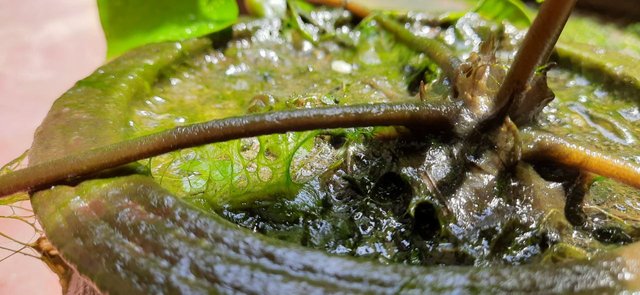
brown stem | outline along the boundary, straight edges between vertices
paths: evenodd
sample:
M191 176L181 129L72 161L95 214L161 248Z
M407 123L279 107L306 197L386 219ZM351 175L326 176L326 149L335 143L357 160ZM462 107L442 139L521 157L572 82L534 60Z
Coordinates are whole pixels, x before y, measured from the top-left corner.
M485 120L501 123L504 117L510 110L515 100L521 99L538 67L547 61L573 9L577 0L546 0L541 6L537 16L529 29L521 46L500 88L496 98L497 113ZM308 0L310 3L344 8L361 17L367 17L370 12L366 8L346 0ZM452 74L456 63L448 62L444 54L438 54L430 56L446 73ZM403 34L395 33L403 42L407 42L414 47L422 47L415 36L411 37L403 32ZM405 29L392 23L381 17L376 18L387 30L401 32Z
M422 104L373 104L365 105L284 111L218 120L181 127L111 145L55 160L0 176L0 197L20 191L38 189L73 178L82 176L179 149L240 138L293 131L301 131L326 128L338 128L372 126L405 125L426 126L433 130L453 133L453 119L458 110L451 107L429 106ZM539 13L500 90L499 97L509 105L525 89L537 66L547 59L572 7L575 0L547 0ZM522 133L528 143L524 148L523 154L525 159L544 159L616 179L620 181L640 188L640 167L593 150L570 143L553 135L530 131ZM361 17L369 14L351 2L347 9L356 9ZM316 0L309 2L327 4L338 3L342 6L342 1ZM548 37L550 42L535 42Z
M293 110L275 112L228 118L180 127L102 147L33 166L0 176L0 197L22 191L40 189L78 177L89 175L102 170L118 167L125 164L180 149L236 139L270 134L330 128L339 128L400 125L409 126L418 126L422 129L426 128L432 131L450 133L454 132L452 119L458 110L452 107L427 105L423 103L405 103L403 104L374 104Z
M489 119L501 123L514 104L517 104L516 100L521 99L535 73L536 69L547 61L566 23L575 4L576 0L546 0L542 5L537 15L528 31L504 80L498 92L496 99L496 114Z
M537 131L526 130L521 132L522 140L527 143L523 147L523 158L526 160L541 160L548 161L611 178L635 187L640 189L640 166L634 164L619 158L614 157L597 150L575 144L557 136L548 133Z

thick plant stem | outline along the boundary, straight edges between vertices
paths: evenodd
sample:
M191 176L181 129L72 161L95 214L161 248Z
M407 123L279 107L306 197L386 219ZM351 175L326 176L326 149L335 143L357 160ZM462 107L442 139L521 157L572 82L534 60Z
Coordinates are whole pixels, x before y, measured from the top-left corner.
M551 162L589 172L617 180L621 182L635 187L640 189L640 166L632 164L628 161L608 155L600 151L573 143L554 135L544 132L527 130L521 132L522 139L526 144L523 145L523 158L526 160L539 160Z
M211 143L262 135L329 128L339 128L400 125L409 126L421 126L435 132L454 133L453 121L458 110L452 107L427 105L423 103L405 103L403 104L374 104L293 110L284 111L228 118L180 127L150 135L129 140L22 169L0 177L0 197L26 190L40 189L81 176L85 176L106 169L118 167L125 164L180 149Z
M453 125L458 111L455 107L433 106L409 104L376 104L355 106L294 110L223 119L181 127L99 148L16 171L0 177L0 197L21 191L37 189L136 161L179 149L240 138L270 134L328 128L401 125L426 126L434 131L454 133ZM525 90L538 65L547 60L576 0L547 0L531 28L498 94L498 98L505 102L507 107ZM550 134L527 131L522 134L526 143L523 154L525 160L547 160L612 178L640 188L640 167L593 150L573 144ZM433 40L417 38L402 26L382 15L375 17L386 30L395 34L397 38L411 46L427 53L444 71L451 79L454 70L459 62L445 45ZM310 1L342 7L343 1ZM368 15L368 11L361 8L359 17ZM360 6L350 6L350 10Z
M548 60L577 0L547 0L542 4L538 14L528 31L522 44L500 88L496 99L497 111L489 120L500 122L517 99L521 99L535 73L536 69ZM412 47L425 52L446 74L451 79L454 74L454 70L459 62L453 56L452 52L443 44L434 40L418 38L402 26L381 15L375 15L376 20L387 30L393 33L398 39ZM360 17L368 16L369 11L354 3L343 0L311 0L310 3L339 7L344 7Z
M528 88L537 68L547 62L566 23L577 0L546 0L542 5L537 15L528 31L504 80L498 92L496 99L497 112L491 119L495 119L496 122L502 122L504 116L506 116L514 104L518 104L517 100L522 99L524 93Z

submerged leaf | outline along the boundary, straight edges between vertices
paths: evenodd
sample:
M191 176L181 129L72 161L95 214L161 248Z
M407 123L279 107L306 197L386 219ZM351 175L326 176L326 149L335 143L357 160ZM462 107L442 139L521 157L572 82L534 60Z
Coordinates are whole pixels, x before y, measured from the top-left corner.
M295 39L299 32L294 28L286 28L280 20L263 19L242 23L234 27L234 35L243 36L249 34L255 36L249 44L242 38L231 40L224 51L214 50L166 70L148 96L133 100L130 124L133 137L181 125L226 117L273 110L392 101L413 101L405 83L405 78L419 67L430 63L401 44L387 42L390 36L378 30L373 22L360 24L362 32L357 39L350 35L338 36L316 45L306 40ZM205 208L245 207L253 202L289 197L299 190L299 184L315 177L341 161L345 148L333 148L331 141L349 140L370 132L370 128L356 130L322 131L263 136L227 142L179 151L151 159L149 166L153 176L166 188ZM343 15L340 11L328 11L322 15L325 26L330 27L337 21L342 21ZM335 43L347 40L356 48L333 51L331 55L326 54ZM357 69L348 74L336 72L331 65L338 61ZM283 41L293 39L293 47ZM408 65L411 70L397 65Z

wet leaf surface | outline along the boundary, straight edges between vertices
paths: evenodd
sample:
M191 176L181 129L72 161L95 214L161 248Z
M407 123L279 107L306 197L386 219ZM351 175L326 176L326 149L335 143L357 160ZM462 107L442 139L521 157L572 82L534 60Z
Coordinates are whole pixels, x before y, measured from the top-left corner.
M386 263L475 265L479 266L550 263L584 259L617 245L636 241L640 205L634 203L640 191L610 180L598 179L584 197L584 205L573 208L587 220L582 225L568 219L565 204L569 199L571 174L542 167L550 163L527 164L519 160L517 126L507 121L474 147L456 137L423 135L401 127L324 130L249 138L178 151L140 162L161 186L200 209L217 214L259 233L335 254L367 257ZM356 25L344 11L320 9L306 20L313 40L304 39L303 32L280 20L247 20L234 25L232 37L221 35L223 46L201 46L197 43L154 45L132 54L130 69L125 58L114 69L130 76L127 83L119 84L121 77L104 68L66 94L68 101L88 89L106 89L108 83L122 86L103 95L121 98L111 107L126 111L124 116L94 116L119 126L116 132L100 131L97 141L109 142L144 135L167 128L229 116L283 109L376 102L416 101L420 92L425 100L455 103L449 82L425 56L402 45L369 19ZM615 91L611 84L581 74L579 63L549 71L549 86L557 96L529 128L541 129L640 163L635 152L639 126L637 101L632 98L634 81L623 81L631 91ZM509 24L486 20L474 14L463 15L455 25L433 23L437 17L419 14L407 19L412 32L442 41L462 60L473 59L484 41L498 35L494 62L508 64L524 33ZM67 138L62 127L56 143L41 136L34 151L36 161L67 151L64 147L48 148ZM62 102L53 109L85 117L102 111L100 104L83 106L82 112L66 110ZM470 98L491 99L492 79L480 79L483 92ZM43 203L35 209L55 222L65 222ZM71 130L78 149L95 145ZM572 60L583 58L568 51L559 51L560 57ZM579 49L581 40L564 40L563 46ZM600 59L595 67L584 68L607 72ZM144 59L161 51L167 58ZM88 126L79 133L91 133L95 126ZM619 73L632 74L632 68L622 68ZM418 89L416 81L424 81L425 89ZM141 61L145 70L135 70ZM106 70L108 79L98 79Z

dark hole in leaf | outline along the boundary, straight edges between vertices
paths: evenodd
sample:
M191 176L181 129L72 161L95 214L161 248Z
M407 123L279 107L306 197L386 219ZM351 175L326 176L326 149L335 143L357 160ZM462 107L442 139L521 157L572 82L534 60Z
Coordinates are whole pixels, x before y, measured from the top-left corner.
M331 135L329 139L329 143L334 149L338 149L342 147L346 142L346 137L343 135Z
M390 205L393 212L397 215L403 215L406 211L413 194L413 191L409 183L396 173L392 172L387 172L378 179L371 190L369 196L375 202L386 205Z
M540 248L541 252L543 252L550 248L553 245L557 243L553 236L549 235L547 232L543 232L538 235L539 241L538 245Z
M428 202L424 202L417 205L415 210L414 231L416 233L425 240L433 240L438 236L440 232L441 226L436 209L434 205Z

